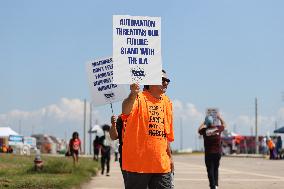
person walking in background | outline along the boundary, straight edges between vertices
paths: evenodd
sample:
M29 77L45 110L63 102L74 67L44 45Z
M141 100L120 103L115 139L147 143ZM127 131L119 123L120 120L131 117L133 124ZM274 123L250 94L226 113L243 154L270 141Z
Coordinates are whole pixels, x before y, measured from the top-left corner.
M70 153L73 159L73 165L75 166L79 159L79 154L81 151L81 139L80 141L78 132L73 132L72 137L69 142L68 149L68 150Z
M125 122L123 122L123 117L126 117L122 114L120 115L119 115L117 119L115 115L114 114L111 118L112 127L110 129L110 136L112 140L117 140L118 138L119 144L118 150L119 154L119 161L122 174L123 175L124 185L126 184L126 180L127 176L126 171L122 170L122 154L123 138L125 127Z
M270 156L269 159L275 159L275 145L272 139L269 137L267 141L267 145L269 149Z
M120 141L116 140L114 142L114 149L115 161L114 159L115 162L118 161L119 151L119 142Z
M277 159L282 159L281 155L282 145L282 141L281 136L278 136L277 139L276 143L276 147Z
M217 117L220 121L221 125L213 125L213 117L211 116L206 116L204 123L202 123L198 129L198 133L203 136L204 140L205 156L205 162L207 170L207 174L208 176L210 189L216 189L218 186L219 167L221 156L221 134L224 130L226 128L226 124L222 117L221 117L219 113L218 112Z
M172 120L173 118L171 101L164 94L170 81L163 72L162 85L149 85L148 89L140 93L138 84L131 84L130 87L131 92L128 97L123 101L122 108L122 113L127 115L127 121L123 139L123 145L122 152L123 156L122 163L122 169L127 172L126 189L145 189L147 188L152 189L156 188L163 189L171 188L172 183L171 174L173 170L173 161L171 155L170 144L174 139Z
M261 141L261 152L263 155L267 155L267 141L266 137L263 137Z
M93 140L93 147L94 155L93 159L96 161L98 161L99 157L100 144L99 141L99 136L95 136L97 137Z
M109 130L110 130L110 126L108 125L103 125L102 130L103 128L104 134L105 135L100 138L102 139L101 146L101 174L103 175L105 170L105 166L107 167L106 174L106 176L110 176L109 171L110 173L110 163L111 147L112 141L110 137Z

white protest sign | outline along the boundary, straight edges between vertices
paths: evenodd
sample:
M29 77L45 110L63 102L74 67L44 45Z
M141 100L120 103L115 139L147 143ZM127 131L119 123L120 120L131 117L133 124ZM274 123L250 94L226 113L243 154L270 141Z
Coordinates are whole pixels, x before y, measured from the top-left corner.
M113 15L113 48L114 74L113 76L114 80L113 82L117 84L130 84L135 83L151 85L161 85L162 72L161 49L161 17L144 17L140 16L118 15Z
M213 125L219 125L219 119L217 117L218 112L219 112L218 108L207 108L206 111L206 115L208 116L212 116L213 118Z
M119 85L113 84L113 62L111 57L103 59L99 59L92 61L90 61L87 65L87 69L89 88L90 88L93 105L96 106L103 105L122 100L127 96L123 86Z

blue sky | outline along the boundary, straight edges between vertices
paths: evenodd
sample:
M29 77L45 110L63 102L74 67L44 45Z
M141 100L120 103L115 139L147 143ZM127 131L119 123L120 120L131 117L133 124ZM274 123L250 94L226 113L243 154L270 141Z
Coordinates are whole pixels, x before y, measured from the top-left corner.
M249 135L254 122L254 98L258 96L260 134L271 133L275 127L275 120L279 126L284 126L284 103L283 99L284 83L283 71L284 67L284 2L280 0L272 1L259 0L217 1L193 1L189 0L179 1L146 0L142 1L119 1L115 0L97 1L73 1L69 0L57 1L37 1L33 0L23 1L1 1L0 12L0 85L1 89L0 98L0 125L8 125L17 131L21 130L26 135L33 133L43 132L69 138L73 130L78 130L82 134L83 117L82 108L84 98L90 99L85 68L86 62L93 59L112 55L112 16L116 14L139 16L160 16L162 20L162 51L163 65L172 81L167 93L174 102L176 140L173 147L180 147L180 127L182 122L184 134L184 147L198 148L196 129L203 118L206 107L218 107L229 124L229 129L244 134ZM109 106L95 107L93 115L98 124L108 123L111 112ZM114 105L116 115L120 113L120 102Z

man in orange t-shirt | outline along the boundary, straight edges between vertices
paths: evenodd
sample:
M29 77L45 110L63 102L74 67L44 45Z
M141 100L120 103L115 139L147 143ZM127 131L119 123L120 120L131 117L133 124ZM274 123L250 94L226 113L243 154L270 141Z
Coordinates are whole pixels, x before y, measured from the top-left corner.
M173 163L170 150L170 142L174 141L172 114L172 105L170 100L164 94L170 81L163 72L162 85L150 85L148 89L142 92L139 92L139 85L133 83L130 87L130 95L123 101L122 108L122 113L128 115L126 127L123 140L124 142L122 152L123 156L122 169L127 172L127 179L125 185L125 189L136 189L157 188L161 189L166 188L171 188L171 173L173 170Z

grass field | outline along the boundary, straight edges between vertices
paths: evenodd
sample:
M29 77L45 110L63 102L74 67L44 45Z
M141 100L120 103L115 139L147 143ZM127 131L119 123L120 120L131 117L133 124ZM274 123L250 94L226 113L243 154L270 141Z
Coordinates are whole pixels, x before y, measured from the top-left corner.
M79 163L75 168L73 165L73 161L71 157L58 157L42 156L42 160L44 161L44 166L43 170L39 171L35 171L33 161L35 156L18 156L11 154L0 154L0 188L7 189L68 189L72 188L73 189L79 186L83 183L87 181L93 176L95 175L98 169L98 163L94 161L90 158L80 158Z

